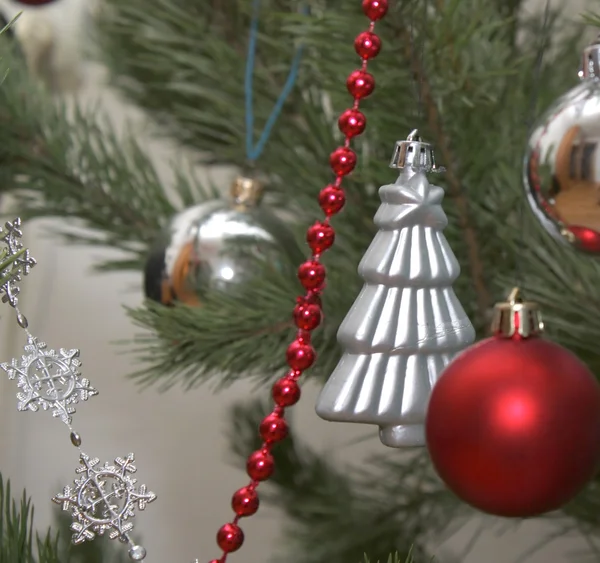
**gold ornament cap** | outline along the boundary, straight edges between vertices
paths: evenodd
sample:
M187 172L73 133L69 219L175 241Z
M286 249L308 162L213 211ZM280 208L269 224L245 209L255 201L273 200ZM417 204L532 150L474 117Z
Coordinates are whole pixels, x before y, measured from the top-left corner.
M511 292L506 302L498 303L495 305L492 326L492 331L493 335L507 338L511 338L517 335L523 338L527 338L541 334L544 328L541 313L537 304L532 302L525 302L521 299L519 288L514 288Z
M233 181L230 191L231 198L236 208L238 207L244 209L258 205L262 199L264 192L264 188L260 182L254 178L244 177L240 176Z

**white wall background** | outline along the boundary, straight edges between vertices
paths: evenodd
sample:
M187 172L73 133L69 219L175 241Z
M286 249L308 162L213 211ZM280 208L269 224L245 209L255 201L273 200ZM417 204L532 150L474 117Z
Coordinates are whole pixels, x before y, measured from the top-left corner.
M185 394L177 389L161 396L152 390L141 393L123 376L134 369L133 358L124 354L114 341L133 337L135 331L124 314L122 305L137 305L141 299L141 274L94 275L90 267L109 251L61 246L48 232L51 221L26 226L26 241L40 262L24 285L21 307L30 320L31 330L51 346L80 348L86 374L101 394L80 407L74 425L82 433L85 451L108 460L133 450L136 454L140 479L160 496L137 520L136 531L142 534L149 554L147 562L187 563L195 558L205 562L219 555L214 539L217 528L231 518L230 499L233 492L248 481L243 467L230 467L224 436L228 405L252 392L243 382L215 397L206 388ZM48 499L73 478L77 459L76 450L70 445L66 429L57 421L50 421L46 414L16 413L14 383L0 377L0 468L18 490L26 487L36 506L37 523L41 526L48 524L53 507ZM368 463L368 452L383 450L377 438L353 447L343 447L354 438L365 435L369 430L359 426L328 424L318 419L313 410L317 389L306 385L300 405L296 408L295 423L301 436L342 463ZM79 99L85 103L99 99L117 124L124 128L127 119L133 119L159 168L168 182L168 160L176 148L148 138L142 113L124 103L104 86L104 70L88 65ZM57 52L70 54L64 66L72 68L74 42L79 41L84 0L63 0L36 13L36 21L23 24L24 29L48 29L62 46ZM464 563L511 563L542 536L543 524L534 522L498 537L485 534ZM241 554L231 556L231 561L264 562L278 542L278 515L273 508L262 507L257 515L244 521L246 543ZM0 340L0 356L3 360L19 354L25 339L3 306ZM528 563L568 563L572 547L586 547L579 541L565 539L526 559ZM445 547L457 548L465 542L476 523ZM570 1L571 12L575 15L581 2ZM543 7L544 0L531 1L532 9ZM443 548L437 549L443 563Z

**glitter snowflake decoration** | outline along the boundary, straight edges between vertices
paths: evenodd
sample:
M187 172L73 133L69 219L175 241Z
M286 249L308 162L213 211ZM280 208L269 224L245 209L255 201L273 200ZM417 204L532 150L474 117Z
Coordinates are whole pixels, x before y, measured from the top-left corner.
M90 386L89 380L82 378L79 369L82 363L78 360L79 350L47 350L46 344L29 335L27 344L24 348L25 353L20 360L13 359L11 363L1 363L0 367L5 371L11 380L17 378L17 385L21 390L17 393L18 405L18 411L37 411L40 407L44 410L51 410L54 417L60 418L65 424L70 425L72 421L72 416L75 412L74 404L83 401L99 393Z
M16 307L18 303L17 296L20 290L17 285L36 263L35 259L30 256L29 250L24 247L21 241L22 235L20 218L16 218L13 222L6 222L4 228L0 227L0 242L4 243L4 247L0 248L0 294L4 303L9 303L12 307Z
M128 533L133 529L133 525L129 520L135 517L134 509L144 510L147 504L155 500L157 495L148 490L145 484L136 488L137 480L129 476L137 471L134 465L134 454L129 454L125 459L117 457L112 466L107 462L100 467L98 458L91 459L83 452L80 457L80 467L75 471L83 477L74 480L74 486L65 487L62 494L57 495L51 500L62 505L62 510L70 510L73 518L71 529L75 532L71 538L74 545L95 539L96 535L102 536L107 531L110 539L118 539L123 542L129 542Z

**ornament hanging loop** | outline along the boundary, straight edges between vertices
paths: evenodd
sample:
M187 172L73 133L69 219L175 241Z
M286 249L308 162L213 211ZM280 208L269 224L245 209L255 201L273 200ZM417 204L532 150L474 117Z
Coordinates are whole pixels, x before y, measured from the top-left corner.
M397 141L390 164L390 168L403 170L409 168L416 172L421 171L427 173L440 173L446 170L441 167L437 167L435 163L435 157L432 145L422 140L418 133L417 128L410 133L405 141Z
M582 56L582 64L578 74L579 78L583 80L588 79L598 79L600 76L600 34L593 42L584 49Z
M541 313L537 304L532 302L523 302L521 297L519 288L514 288L511 292L506 302L496 304L494 310L494 315L492 323L492 334L499 337L512 338L516 336L523 338L533 337L542 333L544 328Z

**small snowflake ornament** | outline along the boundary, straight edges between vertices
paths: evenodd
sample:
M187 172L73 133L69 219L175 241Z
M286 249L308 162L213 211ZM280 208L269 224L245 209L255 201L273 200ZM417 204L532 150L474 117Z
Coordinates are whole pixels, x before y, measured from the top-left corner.
M156 499L156 495L147 489L146 485L136 486L137 480L130 476L137 470L133 463L135 454L130 454L125 458L116 458L113 466L106 462L99 467L99 458L91 458L82 452L80 459L80 466L75 473L82 474L82 478L76 478L73 486L65 486L62 493L55 496L53 502L62 505L62 509L71 511L73 519L71 527L73 531L72 543L76 545L103 535L107 531L110 539L117 539L122 542L131 542L128 533L134 528L130 520L135 517L134 509L144 510L148 504ZM139 550L144 548L136 546Z
M12 307L16 307L18 303L17 296L20 290L17 284L21 281L23 276L27 275L36 263L35 259L30 256L29 250L25 248L20 240L23 234L20 229L21 223L20 218L16 218L13 222L6 222L4 228L0 226L0 242L4 244L4 247L0 247L0 295L3 303L9 303Z
M73 405L81 401L85 401L90 397L98 394L87 379L81 377L79 370L81 363L78 359L79 350L47 350L47 344L38 341L35 337L28 335L28 343L24 348L25 353L20 360L12 359L11 363L0 363L0 368L5 370L10 380L17 378L17 386L21 389L17 394L19 411L37 411L40 407L44 410L51 410L54 417L60 418L65 424L70 425L75 409Z

